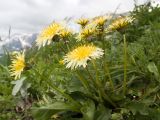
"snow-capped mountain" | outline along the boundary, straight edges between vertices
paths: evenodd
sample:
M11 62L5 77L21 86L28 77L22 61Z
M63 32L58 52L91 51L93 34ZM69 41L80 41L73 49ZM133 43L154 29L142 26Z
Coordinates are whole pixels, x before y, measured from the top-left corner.
M9 36L11 37L5 36L1 36L0 39L0 54L3 54L3 50L4 48L10 51L21 50L26 48L30 48L35 40L36 40L37 36L37 33L33 33L35 34L16 34Z

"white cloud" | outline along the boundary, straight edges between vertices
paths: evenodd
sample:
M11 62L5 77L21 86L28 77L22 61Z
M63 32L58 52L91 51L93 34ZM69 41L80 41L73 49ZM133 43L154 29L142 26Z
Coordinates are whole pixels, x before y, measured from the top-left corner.
M113 12L120 3L120 6L118 10L118 12L125 12L133 9L133 0L0 0L0 35L6 32L10 25L12 26L13 32L30 32L30 33L39 31L40 29L48 24L55 19L59 20L63 20L66 17L79 17L83 15L88 16L94 16L98 15L102 13ZM139 3L143 3L147 0L139 0Z

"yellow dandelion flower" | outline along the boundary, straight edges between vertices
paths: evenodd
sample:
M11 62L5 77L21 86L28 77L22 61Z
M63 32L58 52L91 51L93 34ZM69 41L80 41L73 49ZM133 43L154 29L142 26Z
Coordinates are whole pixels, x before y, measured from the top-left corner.
M104 26L104 24L105 24L107 20L111 19L111 16L98 16L100 17L95 17L97 18L93 19L93 24L95 24L99 26Z
M56 22L53 23L44 29L40 34L36 40L36 44L39 48L46 45L47 43L49 45L51 43L54 36L58 34L56 33L60 32L58 31L62 29L62 25L58 23L54 23Z
M66 68L70 68L72 69L82 66L85 68L87 64L87 60L88 61L92 59L97 59L103 56L104 53L102 49L97 47L93 45L82 45L84 46L80 46L75 49L72 51L71 51L67 54L66 55L65 57L64 55L64 64L66 64Z
M12 59L11 64L9 67L10 67L10 70L11 76L14 76L16 80L17 79L21 77L20 76L26 65L25 64L25 57L24 52L22 53L17 53L15 57Z
M85 18L82 18L76 21L76 23L80 25L81 25L82 29L83 28L89 23L89 20Z
M112 24L108 26L110 27L107 28L107 31L112 31L119 30L125 27L129 24L134 20L133 17L120 17L118 18L111 23Z
M94 26L89 25L87 26L83 29L81 30L77 37L78 41L80 41L84 39L88 39L92 38L93 34L94 36L95 31L96 31Z
M64 28L60 30L58 34L59 34L59 36L63 39L68 37L72 34L71 30L67 29L68 28Z
M104 26L107 21L107 20L111 19L111 16L98 16L100 17L93 18L92 22L91 23L87 25L87 27L92 28L94 30L94 34L97 35L98 35L102 34L104 30Z

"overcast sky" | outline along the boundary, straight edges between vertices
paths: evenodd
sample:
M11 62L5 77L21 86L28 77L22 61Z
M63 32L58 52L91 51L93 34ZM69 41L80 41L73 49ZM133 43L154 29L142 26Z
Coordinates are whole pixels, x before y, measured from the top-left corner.
M62 20L66 17L75 17L73 18L84 16L94 16L102 14L109 12L113 12L120 3L120 6L118 10L118 12L124 12L129 11L133 9L134 4L133 0L0 0L0 35L5 34L7 34L7 32L10 25L12 28L13 33L31 33L40 31L43 27L50 23L54 20ZM145 2L147 0L138 0L138 3L141 4Z

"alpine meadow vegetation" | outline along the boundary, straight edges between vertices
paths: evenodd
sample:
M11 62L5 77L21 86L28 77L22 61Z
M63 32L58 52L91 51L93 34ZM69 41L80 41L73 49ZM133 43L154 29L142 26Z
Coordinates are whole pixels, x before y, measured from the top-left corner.
M0 59L0 120L160 120L160 8L158 5L153 7L150 2L143 5L137 6L127 15L102 15L92 18L83 18L73 21L75 24L79 25L80 29L78 32L73 30L63 22L54 21L42 30L33 44L32 48L26 50L9 52L6 50L4 55Z

